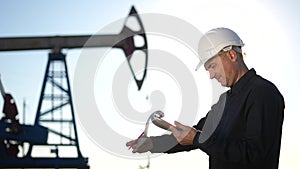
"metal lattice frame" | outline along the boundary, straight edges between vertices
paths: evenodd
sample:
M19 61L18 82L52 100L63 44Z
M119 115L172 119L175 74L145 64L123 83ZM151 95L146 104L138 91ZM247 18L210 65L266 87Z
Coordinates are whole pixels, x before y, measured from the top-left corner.
M82 157L81 151L80 151L74 111L72 98L69 78L66 61L66 55L61 53L57 54L49 54L48 62L46 68L45 74L38 106L34 125L39 125L44 126L48 128L49 134L56 135L56 139L48 140L48 144L45 146L50 146L55 147L54 152L58 157L58 151L60 146L72 146L76 147L77 151L78 157ZM27 155L31 156L33 144L31 144Z

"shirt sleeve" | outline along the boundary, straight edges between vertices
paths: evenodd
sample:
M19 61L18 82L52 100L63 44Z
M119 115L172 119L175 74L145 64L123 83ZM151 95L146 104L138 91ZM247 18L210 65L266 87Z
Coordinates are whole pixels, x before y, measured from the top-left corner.
M172 135L165 135L153 137L150 137L152 141L153 145L153 148L149 151L152 153L168 153L168 154L180 152L184 151L188 151L193 150L199 148L193 145L185 146L180 145L177 141L175 137L171 134Z

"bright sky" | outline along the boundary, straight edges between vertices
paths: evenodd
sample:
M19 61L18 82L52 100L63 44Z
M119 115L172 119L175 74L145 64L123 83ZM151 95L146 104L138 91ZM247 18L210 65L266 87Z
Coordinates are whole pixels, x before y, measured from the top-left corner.
M148 13L165 14L179 18L196 27L199 31L204 32L216 27L228 27L236 31L246 44L244 50L247 54L246 61L249 67L254 67L258 74L272 81L279 89L285 98L286 107L280 161L280 168L299 169L298 159L300 152L300 137L298 133L299 123L298 100L300 81L297 68L300 64L298 56L300 22L298 22L300 15L298 8L300 4L297 0L275 1L268 0L258 1L219 0L195 1L190 0L180 1L167 0L163 1L154 0L150 1L142 0L112 0L108 2L101 0L80 1L66 0L38 1L30 0L26 1L6 0L0 2L0 18L1 22L0 37L31 36L70 35L93 34L115 21L125 17L133 4L140 14ZM0 52L0 67L1 79L7 92L12 93L17 103L19 112L23 111L22 103L25 98L27 104L26 115L26 124L32 124L34 120L48 55L48 50L34 51ZM181 108L181 92L178 88L181 84L175 77L154 68L150 70L144 85L145 89L139 94L135 92L128 93L132 106L140 111L148 111L152 106L147 99L141 101L142 98L152 97L155 90L160 90L165 100L166 119L173 120L178 116L177 110ZM84 156L89 158L89 163L92 168L136 168L140 165L147 165L147 159L135 160L116 156L101 149L84 129L80 121L77 118L80 147ZM197 85L209 84L208 76L203 69L198 72L193 72L197 62L197 58L193 57L186 59L186 55L191 55L188 50L183 48L181 44L165 36L151 34L149 38L148 46L152 49L162 50L178 57L188 68ZM199 150L186 153L179 153L171 155L163 155L151 159L151 168L208 168L208 157ZM126 120L110 107L114 104L110 99L103 101L96 93L95 98L103 104L108 105L104 108L108 113L103 115L105 120L114 131L131 138L138 136L143 129L143 124L138 125ZM204 97L212 95L203 91L207 89L202 86L198 88L199 100L199 110L196 121L207 113L211 104ZM81 51L77 49L66 51L71 81L72 83L77 62ZM119 51L113 50L103 63L117 69L123 59ZM111 80L113 73L101 74L101 69L98 69L99 76L105 76L107 81ZM105 89L95 87L95 92L104 92ZM146 31L150 29L151 25L144 24ZM181 31L179 27L169 31ZM96 80L96 86L100 86L100 82ZM117 54L115 63L112 57ZM107 97L111 97L111 93L106 93ZM125 125L120 125L122 121L126 121ZM156 57L150 53L149 58ZM23 118L22 112L18 117ZM0 105L4 104L0 98ZM153 106L155 100L151 100Z

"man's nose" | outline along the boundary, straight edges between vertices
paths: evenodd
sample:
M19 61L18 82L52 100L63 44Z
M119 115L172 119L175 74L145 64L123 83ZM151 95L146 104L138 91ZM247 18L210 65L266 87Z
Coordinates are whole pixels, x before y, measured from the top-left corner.
M215 76L215 72L211 71L209 71L210 77L210 79L213 79Z

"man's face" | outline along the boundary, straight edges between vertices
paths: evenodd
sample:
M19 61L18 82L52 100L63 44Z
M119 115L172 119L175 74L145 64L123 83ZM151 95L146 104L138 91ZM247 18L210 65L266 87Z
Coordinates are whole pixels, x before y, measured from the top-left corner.
M232 80L233 72L232 65L230 61L226 55L228 54L226 53L224 53L224 54L216 56L207 61L204 65L205 69L209 72L211 80L212 79L216 79L222 86L227 87L231 87L233 84Z

